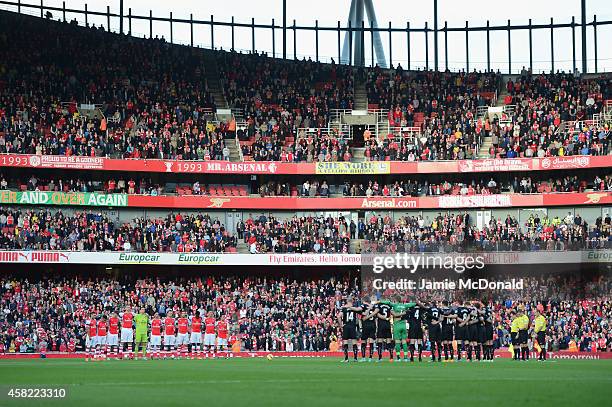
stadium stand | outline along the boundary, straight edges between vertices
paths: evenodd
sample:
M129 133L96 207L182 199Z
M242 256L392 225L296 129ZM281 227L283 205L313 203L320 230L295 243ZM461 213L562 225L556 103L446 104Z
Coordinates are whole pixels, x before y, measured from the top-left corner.
M2 81L2 108L0 112L0 153L17 153L135 158L169 158L183 160L230 160L235 148L240 148L239 159L261 161L312 162L354 160L354 152L347 137L336 131L328 131L332 110L353 110L353 70L345 66L304 61L278 62L264 55L250 55L221 51L214 53L168 44L162 40L144 40L108 33L98 28L85 28L2 13L2 57L12 68ZM521 157L583 155L605 155L609 153L609 127L590 118L604 111L605 100L612 99L609 79L578 79L566 74L525 75L504 84L500 75L492 73L408 72L400 68L386 71L377 67L366 71L369 108L382 112L387 111L387 133L365 138L365 160L402 161L476 159L488 138L492 143L487 155L494 157ZM208 75L216 75L223 86L224 96L239 116L227 122L213 120L216 103L207 86ZM504 85L507 89L502 105L513 109L504 109L501 116L479 116L478 109L495 103L498 92ZM206 58L215 58L218 72L206 72ZM84 49L74 46L75 36L81 41L102 45ZM112 61L104 70L92 60ZM40 50L35 55L18 51L36 47ZM134 58L148 62L134 66L130 61ZM16 27L31 34L18 36ZM407 134L403 128L417 129ZM299 130L320 129L315 132Z
M250 253L347 253L353 250L394 253L394 252L481 251L565 250L611 248L611 216L598 217L591 226L578 214L568 214L563 220L558 216L550 218L532 214L522 226L511 214L504 219L493 219L482 229L477 228L467 213L430 214L414 216L400 216L394 220L388 215L371 214L368 219L361 219L356 223L343 217L315 215L280 218L271 215L245 218L236 225L236 235L229 233L221 222L207 214L184 215L172 213L163 218L149 219L137 218L127 222L118 222L100 213L77 211L69 215L59 210L35 210L16 207L0 207L0 247L4 249L34 249L92 251L178 252L233 252L239 240L247 244ZM351 239L364 239L363 248L351 249Z
M2 233L0 237L0 246L4 249L27 249L95 251L132 251L145 252L149 251L202 252L230 252L235 250L236 240L217 219L213 219L208 215L192 215L170 214L164 218L153 219L137 218L130 222L118 223L101 213L85 212L76 212L71 215L65 214L61 211L41 210L22 210L16 207L0 208L0 226Z
M364 250L383 253L396 252L428 252L441 250L447 252L469 250L498 251L569 250L587 248L609 248L611 243L610 236L611 219L608 215L605 219L598 218L593 225L588 225L578 213L574 216L570 214L562 219L557 216L551 219L547 217L541 218L537 215L531 215L523 226L510 214L504 219L493 219L482 229L475 228L468 214L458 214L446 213L432 218L419 216L407 216L393 221L390 217L373 215L369 220L358 223L358 235L365 237Z
M35 352L43 340L51 351L84 351L87 334L86 321L93 316L121 311L127 306L144 306L149 313L158 313L163 316L170 310L191 312L213 310L215 318L229 319L231 331L247 350L263 350L326 351L341 333L335 325L343 298L349 295L360 296L359 288L346 279L308 280L298 281L285 278L242 277L234 276L171 279L158 277L138 278L127 276L118 279L110 277L52 276L43 279L33 278L24 279L9 275L0 280L0 304L3 311L0 318L0 340L6 352ZM546 311L551 329L551 350L566 350L573 339L581 350L589 351L593 345L601 351L610 350L612 343L606 318L611 312L609 298L612 285L600 275L585 277L551 276L528 279L527 289L519 293L484 293L495 316L495 347L509 345L510 333L508 329L509 311L518 304L524 304L530 312L539 307ZM455 292L453 302L469 298L469 293ZM422 301L432 300L423 296Z
M537 161L538 171L471 171L466 160L611 155L609 122L593 117L610 111L612 92L609 77L583 77L561 73L504 76L498 73L456 73L374 68L362 69L307 60L281 61L263 54L210 51L169 44L164 39L138 39L72 23L61 23L0 12L0 154L29 154L27 168L7 165L0 176L0 191L92 192L177 197L160 206L129 208L52 208L15 204L0 206L0 253L17 250L24 258L35 249L50 252L221 253L251 258L276 254L465 253L571 251L600 253L612 249L609 200L612 184L610 169L578 162L569 170L550 169ZM339 276L312 277L310 268L287 265L284 271L253 269L249 263L239 277L223 266L218 276L206 275L212 265L202 265L197 278L170 267L132 274L120 268L101 276L79 264L62 276L50 261L47 275L14 274L10 267L0 280L0 343L8 352L30 352L48 340L50 350L85 349L86 320L131 306L145 306L149 313L214 311L217 318L226 317L245 350L328 351L340 336L337 315L347 296L362 297L354 270L338 263ZM403 300L484 300L495 314L495 342L497 348L509 345L509 312L520 304L532 311L540 307L548 313L552 349L567 349L573 341L580 350L610 350L612 343L609 274L527 278L528 290L478 293L451 291L439 297L408 292ZM304 205L311 198L425 197L556 193L568 198L566 217L535 204L524 208L500 203L484 222L476 222L473 213L491 209L478 203L432 207L317 211ZM179 173L164 161L167 172L122 172L68 167L50 170L40 167L40 156L105 157L126 160L241 161L294 163L297 175L232 171L222 175L206 169L197 174ZM298 172L302 163L366 163L378 161L430 162L452 161L468 170L394 173L389 167L379 173L368 167L362 172ZM341 112L356 110L356 83L365 84L367 110L379 118L375 135L368 127L358 141L333 123ZM295 197L299 208L230 210L222 202L243 197ZM220 198L180 212L174 202L193 195ZM570 201L574 194L596 192L588 200ZM231 117L220 120L218 107L230 107ZM220 84L219 93L212 93L211 78Z

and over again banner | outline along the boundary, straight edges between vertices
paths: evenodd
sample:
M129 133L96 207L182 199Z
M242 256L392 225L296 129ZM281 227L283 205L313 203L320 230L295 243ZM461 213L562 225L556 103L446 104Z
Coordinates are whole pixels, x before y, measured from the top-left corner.
M53 205L76 206L89 206L94 207L98 206L109 207L124 207L128 206L128 195L124 194L112 194L90 193L71 192L39 191L10 191L4 190L0 192L0 204L38 205Z

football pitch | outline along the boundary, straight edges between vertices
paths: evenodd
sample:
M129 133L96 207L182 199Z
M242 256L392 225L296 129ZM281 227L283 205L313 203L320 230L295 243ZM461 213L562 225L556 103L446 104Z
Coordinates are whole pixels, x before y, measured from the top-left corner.
M0 395L0 406L26 405L101 406L115 405L138 406L176 405L321 407L326 406L397 406L409 405L469 407L491 404L497 406L573 406L592 407L609 405L612 395L612 360L565 360L517 362L507 359L499 359L492 363L388 363L341 363L337 358L235 358L211 360L167 360L87 362L75 359L17 360L0 360L0 387L3 393L12 388L53 386L67 390L65 399L11 399L5 394Z

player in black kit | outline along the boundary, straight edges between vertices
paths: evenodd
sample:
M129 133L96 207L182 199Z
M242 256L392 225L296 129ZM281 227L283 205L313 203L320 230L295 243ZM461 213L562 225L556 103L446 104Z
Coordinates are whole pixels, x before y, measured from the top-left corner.
M423 333L422 324L425 310L422 306L418 305L406 311L405 317L408 321L408 337L410 345L410 361L413 362L414 358L415 349L418 345L418 353L419 363L422 359Z
M390 356L390 361L393 361L393 348L391 328L391 323L390 321L392 313L392 306L386 301L382 301L376 304L375 315L377 318L377 328L376 335L378 347L378 362L382 360L383 349L386 347Z
M367 302L362 303L361 320L361 351L362 361L365 361L366 355L366 348L369 343L369 361L372 361L374 347L374 343L376 340L376 308L375 304L376 298L373 296L368 304Z
M494 360L493 332L493 314L491 310L488 306L483 306L482 311L483 315L484 327L483 350L484 354L482 359L491 361Z
M454 360L454 353L453 342L455 334L455 323L457 318L457 314L455 309L451 308L448 301L445 300L442 302L443 306L441 309L442 319L442 344L444 351L445 360L449 360L449 352L450 354L450 360Z
M468 327L470 310L466 301L463 306L458 307L456 311L457 315L457 321L455 333L455 337L457 342L457 360L461 360L462 356L462 351L467 349L469 342L469 334Z
M437 306L436 302L432 300L431 306L427 309L426 318L427 323L428 327L428 335L430 343L431 351L431 359L433 363L437 359L435 358L436 348L438 355L438 361L441 362L442 348L442 329L441 325L443 317L440 310Z
M467 359L472 362L473 351L478 360L480 357L480 348L478 345L479 330L478 326L480 321L478 312L477 308L473 306L469 306L468 327L468 338Z
M436 362L436 349L438 353L438 362L442 362L442 314L436 302L433 300L425 315L425 319L427 322L427 333L429 337L429 343L431 347L431 361Z
M479 361L481 360L481 356L484 356L484 340L485 336L484 325L484 305L477 301L474 305L476 312L476 321L474 325L476 326L475 338L472 346L475 352L476 359Z
M357 319L358 313L362 311L362 308L353 306L353 302L352 298L348 298L344 307L342 307L341 312L338 317L343 327L342 333L344 357L344 363L349 361L348 353L349 345L352 345L354 360L357 361L358 352L357 343Z

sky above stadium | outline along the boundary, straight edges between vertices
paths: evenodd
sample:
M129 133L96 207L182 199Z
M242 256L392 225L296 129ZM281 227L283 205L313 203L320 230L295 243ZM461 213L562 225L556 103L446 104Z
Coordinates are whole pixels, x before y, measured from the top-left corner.
M439 28L447 21L450 27L464 27L468 19L470 26L485 26L488 19L491 25L506 25L509 18L513 24L527 24L530 17L534 24L548 24L551 17L557 22L569 23L574 15L577 23L581 21L580 0L515 0L511 1L473 0L438 0ZM125 14L131 7L133 15L148 15L151 9L154 16L168 17L172 10L174 18L188 18L191 12L195 19L209 20L212 13L215 21L231 21L232 15L236 22L249 23L253 17L257 23L270 24L273 17L277 25L282 25L282 0L182 0L173 2L165 0L124 0ZM295 19L298 26L314 25L317 19L320 26L336 26L339 20L345 26L348 16L350 0L287 0L287 19L290 26ZM379 26L405 27L408 20L412 27L422 28L426 20L433 28L433 0L420 1L374 0ZM571 28L554 30L555 69L572 70L572 37ZM533 50L534 71L550 70L550 29L533 30ZM508 68L507 31L497 31L490 34L492 68L506 72ZM612 71L612 25L598 27L598 71ZM512 70L517 71L529 63L527 30L512 32ZM465 69L465 33L448 33L449 48L448 63L452 70ZM486 33L470 33L470 69L486 69ZM330 31L319 34L319 58L324 61L337 57L337 32ZM599 21L612 20L612 6L609 0L587 0L587 20L591 22L595 13ZM425 42L423 33L414 33L411 37L411 62L413 68L425 66ZM315 36L313 31L297 31L296 53L299 57L315 55ZM405 33L393 33L393 64L401 63L405 67L407 63L407 41ZM270 29L256 29L256 50L272 53L272 34ZM251 28L237 28L235 32L235 49L247 51L251 49ZM215 47L231 48L231 31L229 27L216 27L214 35ZM194 30L195 44L208 48L212 45L209 26L196 25ZM173 30L174 42L188 44L190 40L189 24L175 24ZM106 11L106 5L110 5L111 11L118 12L119 1L88 0L89 10ZM133 34L141 37L149 34L149 22L142 20L132 20ZM593 28L587 28L589 71L594 69ZM155 22L153 26L154 34L170 38L169 23ZM444 68L444 34L439 33L439 65ZM579 27L576 31L578 67L581 68L581 33ZM282 30L276 30L276 55L282 55ZM292 30L287 33L287 54L292 57L294 53ZM83 9L85 1L77 0L65 0L68 8ZM433 34L429 34L429 67L433 67ZM388 61L388 33L382 33L382 43ZM90 17L90 23L106 25L106 17ZM44 0L45 5L61 7L62 0ZM366 62L370 61L369 33L366 37ZM67 18L85 22L82 15L68 14ZM118 19L112 19L111 29L118 30ZM22 0L23 3L40 4L35 0ZM32 8L29 13L37 13Z

